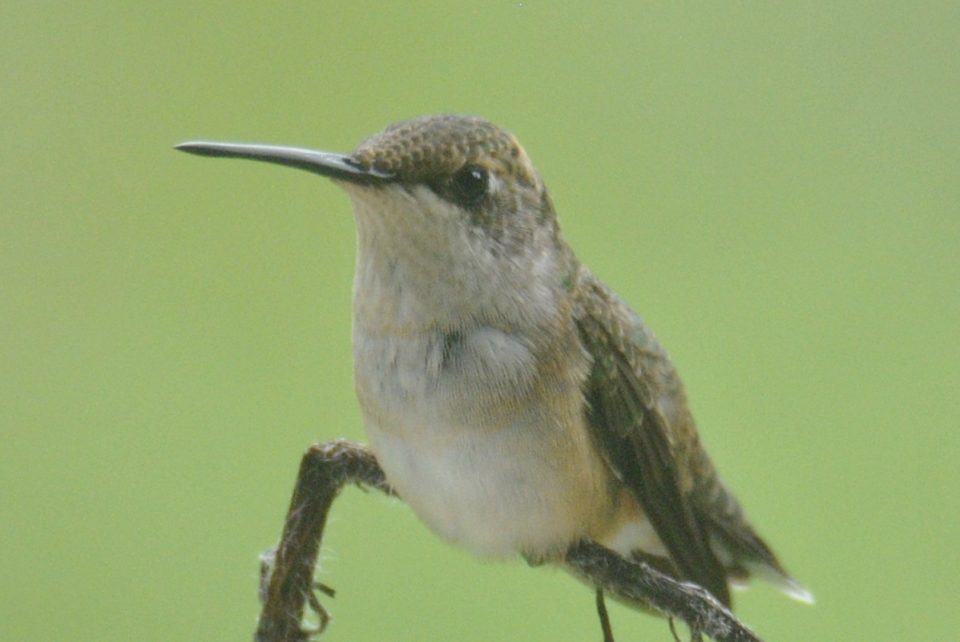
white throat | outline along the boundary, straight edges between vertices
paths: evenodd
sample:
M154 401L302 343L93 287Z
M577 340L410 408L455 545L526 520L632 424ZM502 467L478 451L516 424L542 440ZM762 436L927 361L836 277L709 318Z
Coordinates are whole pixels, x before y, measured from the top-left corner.
M483 230L465 221L463 211L433 194L430 188L393 186L377 188L346 186L353 201L358 234L358 247L354 289L354 322L370 329L391 329L404 334L430 328L456 329L487 325L506 326L513 332L530 331L556 314L557 295L548 284L556 278L557 270L552 254L546 251L536 252L533 245L517 257L506 258L496 252Z

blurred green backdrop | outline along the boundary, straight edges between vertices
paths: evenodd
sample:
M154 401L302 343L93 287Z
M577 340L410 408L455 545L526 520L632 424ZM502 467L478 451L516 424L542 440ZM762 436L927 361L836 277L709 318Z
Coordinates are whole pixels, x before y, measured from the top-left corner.
M0 11L0 526L0 640L248 640L256 615L257 554L277 538L300 454L311 441L363 436L351 382L349 310L354 234L346 196L317 176L250 163L202 160L175 153L170 145L188 138L257 140L343 150L398 118L448 111L482 114L517 133L550 185L569 239L583 260L624 295L657 330L684 374L704 437L724 475L792 570L818 594L816 607L798 606L763 586L738 595L738 612L769 640L955 640L960 494L960 347L960 56L960 14L955 3L672 4L503 2L371 3L4 3ZM561 573L514 564L483 564L435 540L402 504L350 490L335 507L325 546L323 580L338 588L328 640L596 640L599 634L590 592ZM612 606L617 640L669 640L665 623Z

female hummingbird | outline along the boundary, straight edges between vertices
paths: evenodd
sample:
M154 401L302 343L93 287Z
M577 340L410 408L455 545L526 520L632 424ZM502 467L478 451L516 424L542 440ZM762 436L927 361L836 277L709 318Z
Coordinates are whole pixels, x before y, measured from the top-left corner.
M352 154L338 154L275 146L201 142L182 143L177 149L200 155L248 158L297 167L331 178L352 200L358 238L353 297L353 347L356 387L370 448L338 441L308 451L273 569L266 574L259 637L264 640L297 639L304 598L296 593L311 581L293 560L305 554L311 569L328 507L339 487L348 482L366 483L398 495L435 534L485 557L520 555L532 563L556 563L628 604L690 619L659 597L637 589L609 568L648 573L678 591L695 583L722 612L730 603L729 587L754 575L771 581L794 598L810 602L813 596L791 577L750 524L735 497L721 481L698 436L681 382L668 356L639 316L579 262L561 234L555 209L543 180L514 136L482 118L445 115L400 122L361 143ZM725 640L723 634L695 621L690 626ZM284 599L301 605L292 624ZM326 613L306 591L322 618Z

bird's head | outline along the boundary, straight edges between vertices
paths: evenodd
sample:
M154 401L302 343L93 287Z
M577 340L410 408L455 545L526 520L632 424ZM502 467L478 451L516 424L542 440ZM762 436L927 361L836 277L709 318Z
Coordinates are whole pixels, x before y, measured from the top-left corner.
M422 298L449 305L492 311L510 305L535 309L537 300L547 298L568 276L570 259L560 237L552 204L542 181L522 147L513 135L482 118L445 115L419 118L394 124L364 141L351 153L343 154L277 146L189 141L176 148L199 155L248 158L291 166L328 177L346 190L353 202L359 235L358 284L365 278L382 278L388 273Z

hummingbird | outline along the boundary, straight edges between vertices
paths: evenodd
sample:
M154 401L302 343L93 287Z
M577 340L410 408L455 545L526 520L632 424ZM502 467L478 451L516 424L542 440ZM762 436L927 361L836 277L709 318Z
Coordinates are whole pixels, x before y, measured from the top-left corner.
M436 536L486 558L521 557L533 565L557 564L595 588L606 641L612 639L602 592L638 609L685 619L698 638L700 631L718 639L757 639L730 614L730 588L758 576L800 601L812 602L812 594L790 575L751 524L733 493L725 486L699 438L682 383L668 355L639 315L580 262L562 235L552 197L523 147L511 133L480 117L439 114L393 124L345 154L269 145L209 142L184 142L176 148L197 155L251 159L299 168L332 179L351 199L358 234L352 313L354 383L369 445L338 441L312 446L304 457L280 546L266 558L261 597L265 602L257 635L260 640L305 639L300 620L306 600L325 622L329 618L310 588L317 549L329 506L340 487L349 482L374 487L401 498Z

